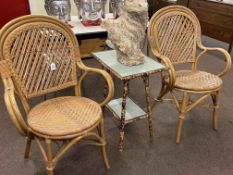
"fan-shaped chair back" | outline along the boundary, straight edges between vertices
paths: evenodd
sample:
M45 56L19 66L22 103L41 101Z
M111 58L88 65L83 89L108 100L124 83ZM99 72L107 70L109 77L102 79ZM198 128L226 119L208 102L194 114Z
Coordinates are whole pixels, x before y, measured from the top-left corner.
M25 97L29 98L41 95L68 87L73 86L77 84L76 71L76 62L80 59L79 52L79 47L76 38L68 26L53 18L45 16L24 16L14 20L2 28L0 36L0 57L3 69L9 70L5 72L11 73L15 84L18 90L22 91Z
M196 44L199 39L200 27L198 20L192 11L184 7L180 6L170 6L159 10L159 11L154 14L150 21L151 21L148 30L148 36L152 47L152 51L156 56L160 57L161 55L168 57L173 64L189 63L195 62L196 56L195 57L196 51Z

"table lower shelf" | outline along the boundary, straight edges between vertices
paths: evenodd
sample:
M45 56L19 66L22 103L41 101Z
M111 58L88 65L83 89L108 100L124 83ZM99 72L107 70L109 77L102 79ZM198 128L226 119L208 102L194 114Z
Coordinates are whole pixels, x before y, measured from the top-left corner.
M146 113L135 103L128 97L126 99L126 105L125 120L125 124L128 124L138 120L143 119L148 117L147 113ZM122 103L122 98L118 98L120 99L115 99L110 101L107 105L108 109L114 114L114 118L115 117L119 120L121 119Z

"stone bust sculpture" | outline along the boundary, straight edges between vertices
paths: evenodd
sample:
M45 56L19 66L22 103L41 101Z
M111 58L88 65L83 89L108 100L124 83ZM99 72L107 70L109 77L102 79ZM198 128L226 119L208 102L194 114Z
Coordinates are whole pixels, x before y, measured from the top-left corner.
M118 18L122 12L122 8L124 4L124 1L126 0L110 0L111 10L112 8L113 16L114 18Z
M105 18L105 10L106 0L74 0L75 3L78 10L78 17L80 20L81 18L83 23L96 24L100 24L101 22L101 18Z
M107 20L102 22L102 27L106 29L108 33L108 37L111 42L115 48L117 53L118 61L123 64L130 66L138 65L144 62L144 55L142 52L141 47L145 39L145 31L147 26L148 20L148 5L147 0L125 0L124 5L122 9L122 13L120 17L114 20Z
M71 11L71 7L70 0L46 0L43 2L45 2L44 6L46 11L48 15L53 16L63 21L63 22L67 22L71 20L71 16L70 15Z

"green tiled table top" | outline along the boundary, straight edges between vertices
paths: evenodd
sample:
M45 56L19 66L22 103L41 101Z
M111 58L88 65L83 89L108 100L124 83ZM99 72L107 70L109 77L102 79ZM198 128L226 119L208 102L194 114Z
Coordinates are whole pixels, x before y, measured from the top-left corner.
M104 67L108 69L116 76L121 79L129 79L133 77L138 77L144 75L145 73L148 74L154 73L160 71L164 69L166 69L166 67L153 59L147 56L145 56L145 62L142 64L134 66L127 66L122 64L118 62L116 52L115 50L110 50L106 51L96 52L92 53L92 54Z

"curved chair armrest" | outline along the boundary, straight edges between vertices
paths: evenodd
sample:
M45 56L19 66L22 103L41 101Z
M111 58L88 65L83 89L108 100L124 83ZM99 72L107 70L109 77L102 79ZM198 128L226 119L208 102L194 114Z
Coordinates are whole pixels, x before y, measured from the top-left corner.
M169 80L168 85L171 90L173 88L175 84L176 76L175 70L173 65L169 58L165 56L160 54L157 49L155 49L157 44L156 44L154 36L151 36L149 32L148 35L148 39L150 46L152 52L154 56L158 58L161 62L163 62L168 69L168 74L169 74L168 76Z
M214 48L206 47L201 44L201 45L198 46L202 49L204 50L197 56L196 66L195 64L195 70L197 66L197 64L199 60L203 54L209 51L218 51L224 54L226 62L226 65L224 69L218 74L216 75L220 77L224 75L230 70L232 62L230 54L224 49L220 48Z
M171 90L173 87L174 87L176 79L176 73L174 67L172 63L169 59L168 57L159 55L156 55L156 57L160 59L165 65L168 69L167 72L168 70L168 79L169 77L168 85Z
M102 107L106 105L112 98L114 94L114 84L112 79L110 75L105 71L97 68L93 68L85 66L81 61L77 63L78 67L83 70L84 70L84 74L81 77L79 81L79 85L78 87L79 89L79 93L81 90L80 91L82 81L89 72L92 72L102 75L105 79L107 83L108 87L108 93L106 97L100 104Z
M11 119L18 131L21 135L26 136L27 134L27 126L22 116L17 104L15 97L15 91L13 83L11 78L2 78L4 86L5 91L4 94L4 100Z

